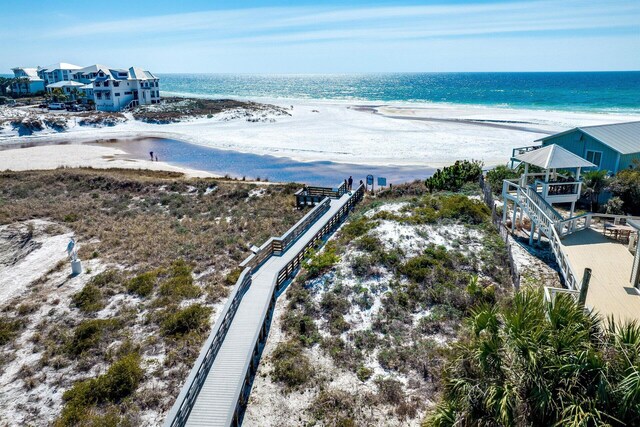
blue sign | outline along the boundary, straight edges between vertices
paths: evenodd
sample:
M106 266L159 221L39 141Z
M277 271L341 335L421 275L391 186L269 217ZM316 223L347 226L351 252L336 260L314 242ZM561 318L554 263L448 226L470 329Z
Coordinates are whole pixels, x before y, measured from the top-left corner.
M378 177L377 179L377 183L379 187L383 187L387 185L387 181L385 177Z
M367 175L366 180L367 178L367 185L373 185L374 181L374 179L373 175Z

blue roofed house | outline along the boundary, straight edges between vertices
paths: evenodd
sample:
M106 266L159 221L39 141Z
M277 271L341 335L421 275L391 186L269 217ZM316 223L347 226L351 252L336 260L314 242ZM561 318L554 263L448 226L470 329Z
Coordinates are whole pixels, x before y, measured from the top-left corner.
M640 121L603 125L579 127L540 139L535 142L542 142L542 146L558 145L596 165L598 170L605 170L612 174L631 167L635 167L634 160L640 162Z

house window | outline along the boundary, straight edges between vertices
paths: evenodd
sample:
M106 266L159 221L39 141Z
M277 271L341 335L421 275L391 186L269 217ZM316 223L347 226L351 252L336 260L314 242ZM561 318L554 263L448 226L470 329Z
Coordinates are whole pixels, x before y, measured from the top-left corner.
M118 91L117 93L116 91L115 96L119 96L118 97L121 95Z
M95 87L100 87L101 85L101 83L97 81L94 83Z
M109 85L109 81L105 81L104 83L104 87L108 87Z
M101 100L102 98L102 93L100 92L96 92L96 94L95 94L97 99Z
M586 157L587 160L592 163L596 165L598 169L600 168L601 164L602 156L602 152L598 151L587 150Z
M114 82L114 87L119 87L119 84L121 83L117 82Z
M130 91L128 91L123 93L126 95L132 95L132 92Z

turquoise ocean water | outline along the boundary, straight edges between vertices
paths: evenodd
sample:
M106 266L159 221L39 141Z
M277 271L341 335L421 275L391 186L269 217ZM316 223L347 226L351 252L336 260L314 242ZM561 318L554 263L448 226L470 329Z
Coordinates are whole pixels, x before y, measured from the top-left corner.
M162 92L168 93L241 98L345 100L350 101L444 103L541 109L612 112L640 112L640 71L625 72L490 73L418 73L302 75L214 74L160 74Z

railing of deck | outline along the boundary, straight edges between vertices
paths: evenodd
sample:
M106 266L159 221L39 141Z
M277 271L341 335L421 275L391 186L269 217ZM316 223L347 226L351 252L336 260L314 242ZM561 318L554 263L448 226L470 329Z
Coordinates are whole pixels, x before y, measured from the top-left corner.
M523 209L528 216L538 225L549 240L550 245L560 269L561 274L567 287L572 290L579 290L580 285L580 281L573 270L567 256L563 250L559 234L556 228L557 223L563 218L531 187L527 186L524 190L518 185L505 179L503 186L503 194L515 200ZM549 216L554 216L554 220Z
M578 301L580 293L581 292L577 290L573 290L562 288L550 287L544 286L544 292L545 300L553 305L555 302L558 295L563 294L571 296L575 301Z
M629 220L638 220L640 217L635 216L593 213L587 213L560 221L557 225L557 229L561 237L563 237L574 232L590 228L593 224L597 224L609 222L615 225L624 225Z

